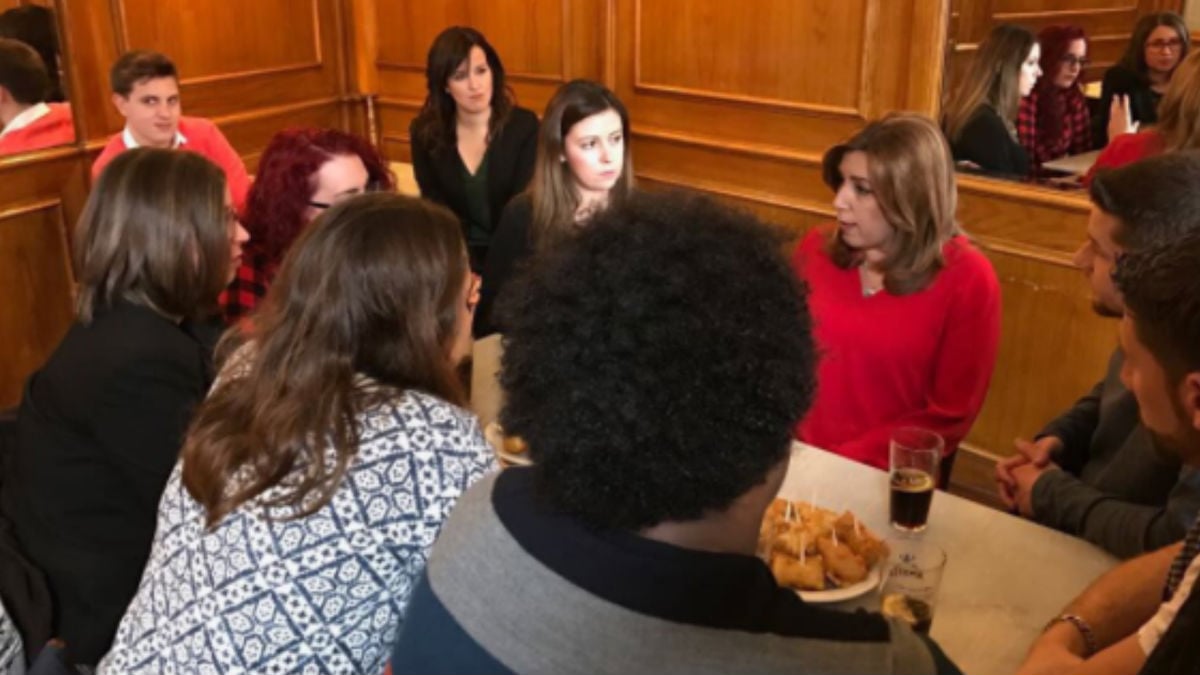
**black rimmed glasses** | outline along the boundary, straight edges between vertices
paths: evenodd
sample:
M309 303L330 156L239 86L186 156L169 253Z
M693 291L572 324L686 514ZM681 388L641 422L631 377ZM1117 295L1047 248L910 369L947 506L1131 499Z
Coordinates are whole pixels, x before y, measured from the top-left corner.
M1085 57L1078 57L1071 54L1067 54L1060 58L1061 63L1068 66L1077 66L1081 68L1086 68L1090 63L1089 59Z
M1175 38L1164 40L1155 40L1145 43L1147 48L1161 52L1168 51L1177 52L1182 49L1183 43L1180 39Z
M338 196L331 202L322 202L313 200L309 200L307 203L310 207L322 210L326 210L343 201L364 194L372 193L380 191L380 186L375 183L369 183L362 192L346 193Z

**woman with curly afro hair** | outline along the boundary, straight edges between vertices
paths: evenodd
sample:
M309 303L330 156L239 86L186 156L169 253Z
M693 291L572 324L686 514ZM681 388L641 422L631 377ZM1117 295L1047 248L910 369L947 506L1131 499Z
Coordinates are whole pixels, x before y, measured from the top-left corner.
M811 305L822 358L818 374L818 395L810 412L797 429L798 439L876 467L888 469L890 436L896 428L916 426L941 434L949 457L969 430L985 399L999 343L1001 303L999 284L990 262L960 231L955 219L957 197L954 168L946 141L932 121L916 114L895 113L868 125L848 141L826 152L823 177L834 193L836 223L812 229L793 253L793 268L812 288Z
M501 381L509 395L500 417L506 431L527 441L534 464L484 478L463 495L438 538L393 655L393 673L456 673L795 672L798 664L825 673L957 673L933 644L877 614L837 612L806 604L792 591L780 588L755 550L763 514L783 481L790 459L790 427L812 400L816 356L804 291L787 267L777 234L748 213L735 211L706 198L641 194L601 212L581 232L560 242L514 279L514 289L498 306L507 326Z
M395 180L382 156L367 140L335 129L293 128L281 131L272 138L260 159L258 171L249 193L242 222L252 237L234 280L222 295L221 304L226 322L233 323L253 311L265 294L287 250L303 229L315 218L334 204L367 191L389 191L394 188Z

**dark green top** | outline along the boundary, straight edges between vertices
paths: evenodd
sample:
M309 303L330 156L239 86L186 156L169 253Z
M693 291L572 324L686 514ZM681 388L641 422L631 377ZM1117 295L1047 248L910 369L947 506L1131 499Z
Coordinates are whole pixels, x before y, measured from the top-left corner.
M486 153L475 173L472 175L460 158L460 163L466 198L466 211L464 220L467 242L471 246L485 246L489 244L492 232L488 192L488 157Z

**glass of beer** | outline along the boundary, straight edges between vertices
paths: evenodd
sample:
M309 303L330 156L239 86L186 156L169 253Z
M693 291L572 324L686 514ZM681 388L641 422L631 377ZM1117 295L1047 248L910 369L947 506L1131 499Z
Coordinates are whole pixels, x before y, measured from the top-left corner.
M919 532L925 529L938 474L944 443L939 435L931 431L912 427L896 429L890 438L890 513L892 526L904 532Z
M880 590L881 598L881 611L884 615L907 622L916 632L928 634L931 626L938 593L947 558L945 552L937 546L916 538L888 540L890 553Z

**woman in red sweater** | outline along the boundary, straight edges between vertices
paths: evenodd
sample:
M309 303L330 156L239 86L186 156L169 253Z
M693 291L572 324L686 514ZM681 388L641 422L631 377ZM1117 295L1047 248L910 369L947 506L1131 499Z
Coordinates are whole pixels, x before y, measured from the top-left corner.
M1177 67L1158 106L1158 124L1144 131L1116 136L1099 156L1084 179L1085 185L1089 185L1096 171L1122 166L1170 151L1200 149L1200 50L1192 53Z
M879 468L887 467L889 437L898 427L919 426L943 435L947 454L956 450L982 406L994 365L1000 329L1000 289L989 261L967 241L955 223L956 191L953 163L945 140L932 120L913 114L892 114L869 125L845 144L832 148L824 157L824 178L835 192L836 223L810 231L793 254L794 269L812 290L809 301L821 354L816 402L796 430L798 439Z

